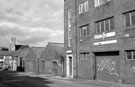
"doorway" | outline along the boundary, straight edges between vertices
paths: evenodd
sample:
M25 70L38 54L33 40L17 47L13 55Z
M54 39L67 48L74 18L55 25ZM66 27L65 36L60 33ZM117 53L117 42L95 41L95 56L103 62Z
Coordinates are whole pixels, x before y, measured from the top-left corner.
M67 55L67 77L72 78L73 78L73 56L71 55Z

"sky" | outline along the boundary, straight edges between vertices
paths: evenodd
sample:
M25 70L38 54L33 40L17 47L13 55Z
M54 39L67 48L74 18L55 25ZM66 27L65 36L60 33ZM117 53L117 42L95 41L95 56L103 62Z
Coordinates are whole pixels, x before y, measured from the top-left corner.
M64 43L64 27L63 19L64 21L63 14L63 8L64 0L0 0L0 46L8 47L10 42L10 38L12 37L16 37L16 44L27 44L31 46L44 47L45 47L48 42Z

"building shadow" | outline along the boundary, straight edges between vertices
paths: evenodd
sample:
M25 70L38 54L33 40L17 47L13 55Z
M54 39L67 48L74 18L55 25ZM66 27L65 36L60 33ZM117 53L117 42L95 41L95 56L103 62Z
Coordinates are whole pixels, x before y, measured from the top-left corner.
M0 87L51 87L47 84L51 84L54 82L52 82L46 78L35 77L33 76L22 75L18 75L18 72L6 71L1 71L0 74Z

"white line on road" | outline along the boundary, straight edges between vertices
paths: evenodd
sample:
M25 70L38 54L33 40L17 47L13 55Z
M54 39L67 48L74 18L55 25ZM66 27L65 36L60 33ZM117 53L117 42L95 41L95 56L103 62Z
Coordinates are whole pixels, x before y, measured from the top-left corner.
M22 80L8 80L6 81L2 81L5 82L13 82L20 81L24 81Z

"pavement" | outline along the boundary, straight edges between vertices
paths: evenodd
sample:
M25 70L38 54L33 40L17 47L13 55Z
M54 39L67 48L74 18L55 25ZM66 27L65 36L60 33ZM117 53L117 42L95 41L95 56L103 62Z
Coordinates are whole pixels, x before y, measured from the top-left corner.
M46 80L46 78L52 80L63 82L65 82L71 84L75 84L84 86L99 87L135 87L135 83L134 85L132 84L125 84L112 82L106 81L95 80L81 79L69 78L57 76L52 76L44 74L35 74L31 72L25 73L27 72L19 72L16 74L21 75L35 77L45 78Z

